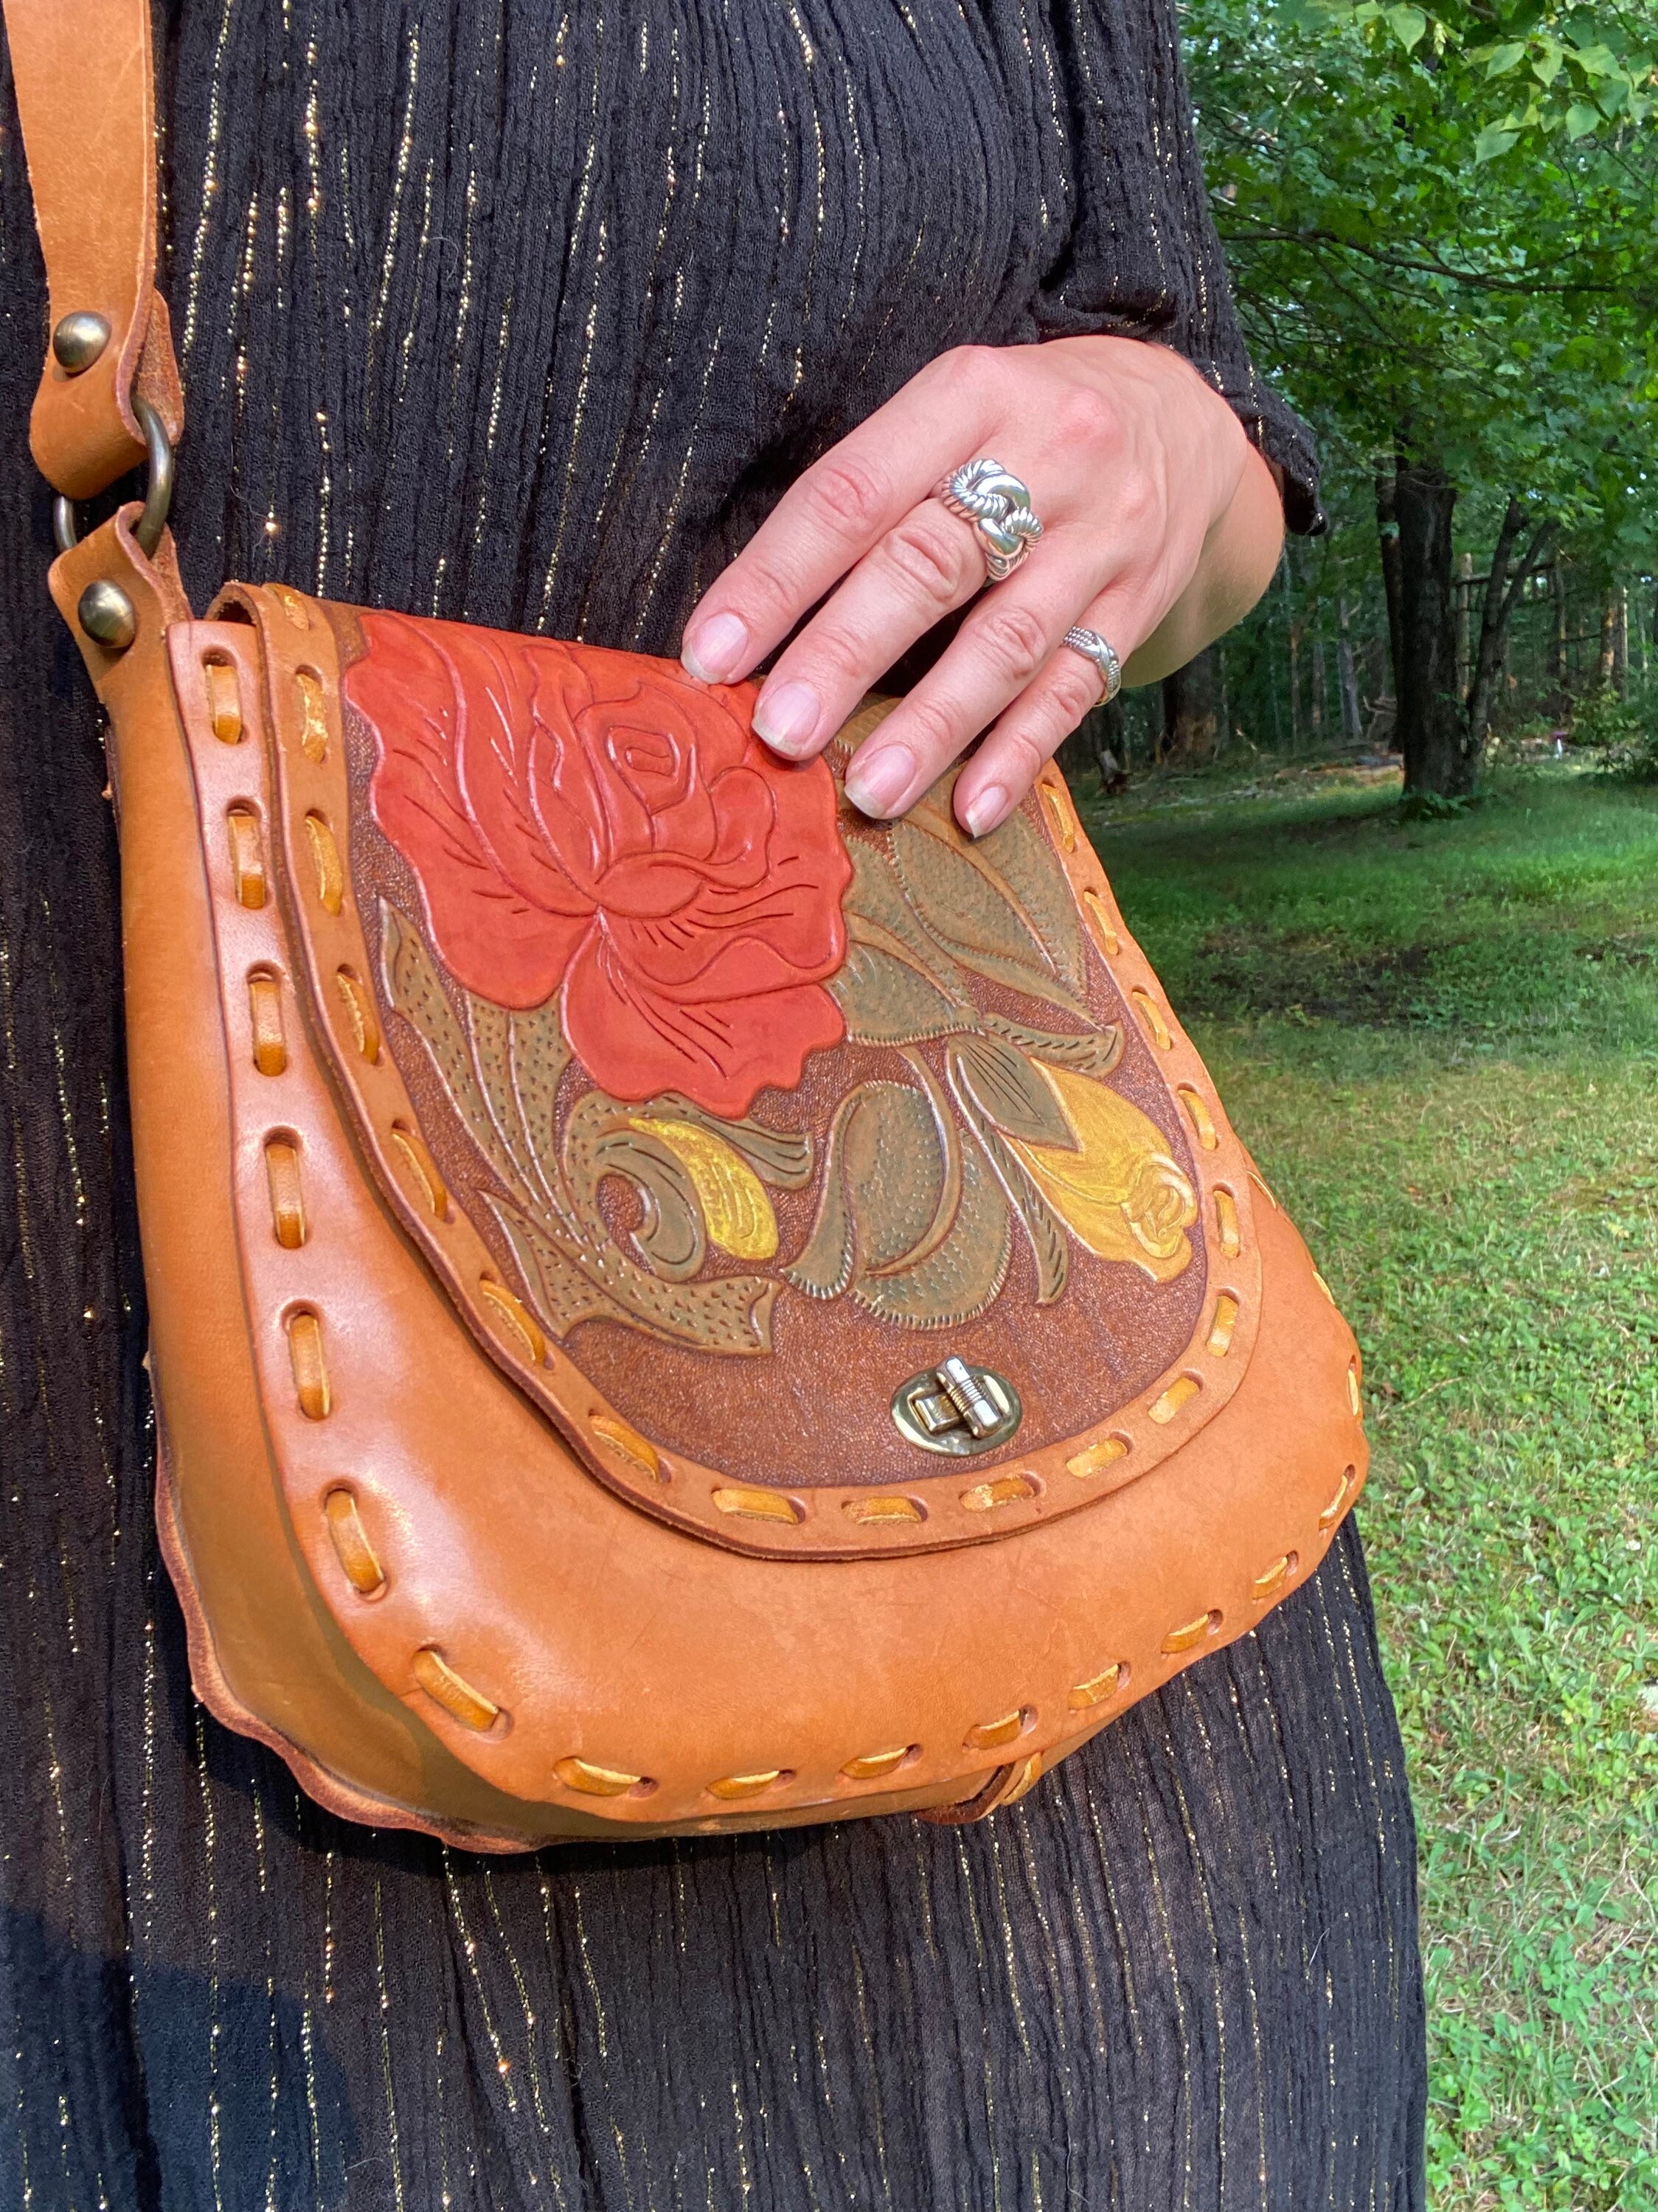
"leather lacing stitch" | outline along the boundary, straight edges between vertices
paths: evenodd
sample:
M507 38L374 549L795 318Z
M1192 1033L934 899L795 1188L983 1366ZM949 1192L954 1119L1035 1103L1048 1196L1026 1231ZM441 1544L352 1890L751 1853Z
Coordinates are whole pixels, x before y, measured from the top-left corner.
M553 1771L564 1787L579 1794L612 1796L625 1794L644 1795L658 1786L652 1778L570 1755L558 1762ZM1069 1727L1103 1717L1101 1709L1121 1700L1131 1684L1131 1663L1122 1659L1074 1685L1068 1692ZM969 1728L961 1747L969 1752L1005 1751L1031 1733L1037 1724L1038 1708L1026 1704ZM883 1781L921 1758L923 1746L914 1742L875 1750L850 1759L839 1769L837 1780L854 1784ZM1222 1607L1212 1607L1168 1629L1159 1647L1166 1656L1182 1656L1219 1637L1226 1619ZM781 1766L720 1778L705 1784L704 1793L725 1801L760 1795L793 1778L793 1771ZM1274 1559L1251 1583L1251 1597L1259 1607L1276 1600L1300 1574L1300 1553L1292 1548ZM1348 1502L1356 1480L1356 1467L1346 1467L1334 1497L1319 1516L1320 1530L1328 1530ZM1040 1753L1032 1762L1039 1769Z
M344 1579L359 1598L372 1601L384 1598L390 1583L350 1486L336 1482L321 1501L325 1523ZM272 1233L283 1249L299 1250L309 1237L300 1135L292 1128L274 1127L262 1145ZM283 1318L297 1408L307 1421L326 1422L333 1410L333 1395L322 1318L312 1305L299 1301ZM495 1729L508 1720L502 1708L454 1668L436 1644L424 1644L411 1656L411 1674L418 1689L461 1724L479 1734ZM260 963L250 969L246 978L251 1054L257 1073L279 1079L289 1067L282 981L274 966ZM251 800L239 799L226 811L233 894L251 912L264 909L270 896L262 810ZM220 743L239 744L244 735L239 678L234 663L210 653L202 665L210 727ZM331 912L338 912L345 893L344 871L332 826L314 811L304 822L320 902ZM341 967L335 981L359 1052L371 1062L378 1058L381 1039L371 997L353 970ZM316 671L302 668L296 675L303 751L314 762L326 758L328 744L325 687ZM405 1132L405 1150L426 1178L434 1211L444 1211L448 1196L424 1146ZM520 1303L501 1288L497 1304L534 1350L537 1331ZM294 627L308 628L309 618L298 595L272 592Z
M334 1482L322 1498L323 1517L344 1577L360 1600L382 1600L391 1583L350 1485ZM486 1734L508 1720L503 1709L466 1678L436 1644L419 1645L410 1660L412 1680L429 1698L468 1729ZM301 1249L309 1236L297 1133L277 1127L263 1144L273 1236L283 1249ZM312 1306L296 1303L284 1319L297 1404L306 1419L326 1421L333 1407L321 1319ZM261 1074L276 1079L288 1067L281 982L273 969L256 965L247 975L253 1062ZM229 810L232 879L239 903L258 910L268 895L259 812L244 801ZM570 1754L555 1762L554 1777L571 1793L603 1797L646 1796L660 1787L655 1778ZM304 818L320 903L337 915L344 899L344 875L331 825L314 811ZM669 1479L661 1453L646 1438L613 1415L594 1410L588 1425L600 1443L658 1481ZM1131 1662L1120 1659L1070 1686L1066 1698L1073 1727L1123 1698L1131 1680ZM712 1493L717 1510L750 1517L802 1521L807 1507L787 1492L722 1484ZM222 743L241 742L242 724L235 667L213 657L204 662L211 726ZM1026 1704L968 1728L961 1748L972 1752L1005 1751L1036 1728L1038 1708ZM527 1308L505 1285L485 1277L479 1291L537 1364L546 1356L546 1338ZM965 1510L986 1512L1039 1495L1041 1481L1030 1470L1011 1470L972 1486L960 1496ZM886 1781L923 1756L918 1741L861 1753L844 1763L837 1778L851 1785ZM359 1051L372 1061L381 1048L372 1000L353 972L342 967L335 981ZM741 1771L707 1781L704 1793L726 1803L759 1797L794 1780L795 1770L780 1766ZM392 1130L437 1216L448 1212L442 1177L419 1137L399 1123ZM298 672L303 749L321 759L327 742L320 678ZM1180 1656L1219 1636L1224 1613L1214 1607L1165 1633L1161 1652ZM1132 1437L1114 1431L1072 1456L1067 1471L1087 1480L1129 1455ZM869 1523L925 1518L920 1500L875 1494L847 1504L845 1510ZM1228 1356L1242 1307L1237 1293L1218 1291L1204 1347L1215 1358ZM1167 1424L1203 1389L1200 1375L1183 1372L1146 1409L1150 1420ZM1241 1249L1235 1196L1222 1185L1214 1191L1215 1240L1226 1258ZM1289 1549L1252 1581L1255 1603L1271 1601L1296 1577L1300 1554ZM1190 1085L1177 1089L1199 1145L1212 1151L1219 1139L1207 1102ZM1155 1043L1166 1049L1174 1042L1151 994L1136 988L1130 1000ZM1107 954L1121 950L1097 892L1083 890L1084 912ZM1327 1533L1351 1499L1357 1469L1349 1464L1318 1523ZM1067 851L1076 840L1052 787L1041 787ZM309 625L296 594L273 593L296 628ZM1026 1760L1020 1786L996 1802L1007 1802L1041 1771L1039 1753ZM1348 1396L1356 1415L1362 1407L1356 1361L1348 1367ZM1271 1204L1277 1202L1253 1170L1250 1171ZM1320 1291L1334 1304L1327 1282L1316 1275Z

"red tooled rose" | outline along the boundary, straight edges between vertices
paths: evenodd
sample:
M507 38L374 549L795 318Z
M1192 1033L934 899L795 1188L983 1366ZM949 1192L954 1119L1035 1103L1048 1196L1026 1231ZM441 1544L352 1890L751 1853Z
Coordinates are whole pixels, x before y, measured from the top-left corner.
M501 1005L527 1010L559 991L565 1036L598 1085L628 1102L675 1090L716 1115L742 1115L763 1087L797 1084L808 1054L840 1041L844 1019L823 981L841 966L846 945L840 903L851 867L837 829L835 789L826 765L783 766L752 736L734 691L705 687L637 655L371 612L361 617L369 652L346 672L343 686L379 742L369 798L374 818L416 874L433 945L464 987Z

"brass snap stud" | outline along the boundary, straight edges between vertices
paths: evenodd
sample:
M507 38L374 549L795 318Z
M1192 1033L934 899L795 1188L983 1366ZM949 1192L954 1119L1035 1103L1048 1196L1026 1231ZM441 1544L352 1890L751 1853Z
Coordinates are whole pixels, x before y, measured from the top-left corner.
M92 366L106 349L112 333L110 323L100 313L82 310L64 316L56 325L52 335L52 349L59 367L69 375L78 375Z
M131 646L136 636L136 614L131 599L117 585L101 578L89 584L81 594L77 605L77 619L84 633L110 650L121 651Z

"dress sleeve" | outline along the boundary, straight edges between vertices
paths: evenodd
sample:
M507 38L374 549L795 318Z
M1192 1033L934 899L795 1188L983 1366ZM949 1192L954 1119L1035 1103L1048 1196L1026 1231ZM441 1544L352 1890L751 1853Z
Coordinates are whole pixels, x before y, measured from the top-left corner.
M1179 55L1175 0L1054 0L1055 28L1066 79L1074 196L1068 251L1051 270L1035 311L1045 337L1108 331L1167 343L1186 356L1234 409L1255 445L1281 471L1288 525L1294 531L1314 534L1325 526L1318 500L1319 465L1308 428L1253 368L1239 326L1224 258L1211 222Z

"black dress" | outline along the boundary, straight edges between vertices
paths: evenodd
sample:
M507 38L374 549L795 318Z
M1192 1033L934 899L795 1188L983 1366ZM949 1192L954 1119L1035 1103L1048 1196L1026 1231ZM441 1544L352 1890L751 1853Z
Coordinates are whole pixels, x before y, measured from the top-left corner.
M207 1720L190 1698L180 1616L155 1553L143 1313L122 1095L116 862L91 694L45 595L49 504L24 455L25 419L44 340L44 295L9 88L0 169L0 2206L6 2212L432 2212L545 2206L579 2212L1216 2211L1418 2207L1424 2076L1410 1808L1355 1534L1260 1630L1135 1710L1010 1811L965 1832L894 1819L759 1837L485 1860L338 1823L305 1802L278 1761ZM1167 0L176 0L162 23L168 290L191 408L174 512L186 581L198 607L226 574L278 578L340 598L671 653L686 609L797 471L943 347L1101 329L1161 333L1197 358L1287 470L1295 516L1311 514L1312 468L1297 424L1255 385L1234 329L1192 154Z

